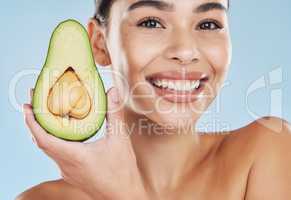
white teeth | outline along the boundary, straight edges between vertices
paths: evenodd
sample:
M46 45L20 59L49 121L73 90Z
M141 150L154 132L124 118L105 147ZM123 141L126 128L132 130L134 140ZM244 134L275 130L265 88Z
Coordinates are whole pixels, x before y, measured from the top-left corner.
M200 85L200 80L197 80L193 85L196 90Z
M169 81L168 87L171 88L175 88L175 84L171 81Z
M162 87L165 88L168 86L168 82L166 80L162 80Z
M183 88L184 84L179 81L177 81L173 84L175 84L174 86L174 90L175 89L179 91L184 89Z
M185 88L188 90L192 89L191 88L191 82L189 81L188 80L185 84Z
M200 84L200 80L193 81L187 80L175 80L155 79L157 80L153 80L153 84L158 87L172 89L172 90L183 91L189 91L194 90L198 88Z
M162 84L161 80L158 80L154 81L154 84L159 87L163 86L162 85Z

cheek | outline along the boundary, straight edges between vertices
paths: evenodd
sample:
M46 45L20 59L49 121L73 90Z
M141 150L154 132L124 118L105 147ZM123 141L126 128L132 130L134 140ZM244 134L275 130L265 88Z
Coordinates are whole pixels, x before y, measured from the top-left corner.
M226 35L218 38L206 40L202 40L199 45L200 50L204 57L212 69L212 70L214 74L215 78L220 80L219 82L223 80L228 70L231 59L231 46L229 37Z
M122 47L125 53L125 60L127 60L129 68L131 69L128 70L134 70L131 72L139 72L143 71L145 67L150 65L156 58L160 56L162 46L162 42L159 37L156 37L160 34L154 33L154 34L146 32L146 31L139 30L135 27L126 27L122 32L122 39L121 41L123 42Z
M121 35L121 48L123 52L121 58L123 66L126 70L125 78L129 88L127 92L128 96L127 97L132 108L137 112L140 110L149 110L145 108L147 107L151 108L153 105L148 105L151 101L153 94L149 89L148 83L144 79L145 75L145 71L150 64L155 58L158 54L157 47L151 44L154 43L148 39L150 38L145 37L140 34L133 31L128 27L122 30Z
M207 88L205 93L208 97L210 102L216 97L220 90L223 85L226 76L228 71L231 59L231 43L228 34L223 34L215 37L213 36L209 36L205 38L199 38L199 49L204 62L206 62L209 67L211 71L211 79L209 83L206 88Z
M151 66L156 59L156 58L160 56L161 50L161 46L160 42L152 40L157 40L157 38L145 34L140 32L134 31L134 28L128 28L122 32L121 37L123 53L123 59L127 69L127 79L130 89L135 91L133 92L143 91L149 86L143 86L146 84L143 84L146 71L148 70L148 66Z

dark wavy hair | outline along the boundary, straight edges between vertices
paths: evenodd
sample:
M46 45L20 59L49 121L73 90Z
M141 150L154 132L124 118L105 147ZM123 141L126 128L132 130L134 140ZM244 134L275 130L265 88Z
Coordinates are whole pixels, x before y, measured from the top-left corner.
M111 8L113 4L116 0L94 0L96 5L95 7L96 9L94 17L100 25L106 26L107 24L110 12L110 8ZM229 0L228 1L228 8L229 6Z

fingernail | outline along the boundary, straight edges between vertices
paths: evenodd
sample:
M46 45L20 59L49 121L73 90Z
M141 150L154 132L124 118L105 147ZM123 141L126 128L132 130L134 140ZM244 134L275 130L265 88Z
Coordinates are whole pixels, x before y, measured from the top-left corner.
M113 92L112 97L112 101L116 104L118 104L120 102L120 98L119 93L117 89L118 88L113 88L114 92L113 90L112 94Z

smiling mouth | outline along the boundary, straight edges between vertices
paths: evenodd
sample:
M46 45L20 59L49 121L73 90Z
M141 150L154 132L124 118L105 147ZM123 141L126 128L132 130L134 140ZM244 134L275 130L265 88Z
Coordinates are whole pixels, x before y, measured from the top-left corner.
M209 78L208 76L199 72L194 72L183 74L176 72L163 72L161 73L155 74L148 77L146 79L153 87L157 95L161 96L166 100L175 103L184 103L196 101L202 95L200 95L203 91L205 87L206 82L208 82Z
M202 81L198 80L193 81L187 80L175 80L159 79L150 80L152 85L161 89L166 89L178 92L189 92L197 90L201 87L202 83Z

